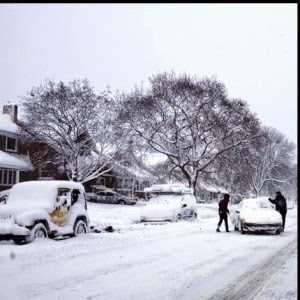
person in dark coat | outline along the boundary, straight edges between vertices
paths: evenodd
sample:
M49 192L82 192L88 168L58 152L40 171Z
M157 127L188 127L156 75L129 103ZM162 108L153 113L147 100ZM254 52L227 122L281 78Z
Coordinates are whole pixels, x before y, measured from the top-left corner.
M217 229L216 230L217 232L221 232L220 230L220 226L221 226L223 219L225 223L226 232L230 232L228 226L228 221L227 214L230 214L228 209L228 205L230 196L229 194L224 194L224 198L219 202L219 217L220 219L217 225Z
M282 195L280 191L277 191L275 197L275 199L268 198L269 201L273 204L275 204L275 209L281 214L282 218L282 223L283 223L282 227L282 231L284 231L285 226L285 222L287 211L287 205L285 197Z

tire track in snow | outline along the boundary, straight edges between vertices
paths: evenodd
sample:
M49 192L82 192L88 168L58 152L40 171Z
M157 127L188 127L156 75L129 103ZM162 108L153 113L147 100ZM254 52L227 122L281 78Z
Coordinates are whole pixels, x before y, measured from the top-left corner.
M274 254L268 259L264 262L248 271L243 275L234 280L236 281L228 285L223 289L217 292L213 297L209 298L209 300L228 300L226 299L235 300L251 300L255 299L255 297L269 280L272 275L280 270L281 267L287 262L290 257L296 253L297 249L297 243L295 239L286 245Z

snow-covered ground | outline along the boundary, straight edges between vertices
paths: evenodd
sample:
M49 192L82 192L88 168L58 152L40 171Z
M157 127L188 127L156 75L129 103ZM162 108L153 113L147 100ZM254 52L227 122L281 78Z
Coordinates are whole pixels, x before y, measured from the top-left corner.
M88 203L91 224L102 233L91 233L76 238L55 240L37 240L30 244L19 246L9 241L0 241L0 300L32 299L50 300L105 299L237 299L297 299L297 208L288 210L286 229L281 235L267 234L248 234L242 235L231 228L231 233L224 232L224 223L221 227L222 233L215 232L218 217L216 204L198 204L198 220L164 224L146 225L139 223L141 204L130 206ZM102 230L111 224L116 231L111 233Z

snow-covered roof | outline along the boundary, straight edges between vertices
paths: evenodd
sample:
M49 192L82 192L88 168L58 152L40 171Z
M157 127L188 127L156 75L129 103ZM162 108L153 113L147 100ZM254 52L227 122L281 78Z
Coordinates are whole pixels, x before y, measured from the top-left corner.
M12 120L10 116L11 115L5 114L0 114L0 131L4 131L6 132L13 133L17 134L18 132L18 127Z
M136 165L130 166L131 167L127 166L117 165L119 166L114 169L114 173L118 176L125 176L137 178L149 178L153 176L147 171L140 168Z
M155 192L168 193L166 192L185 194L193 194L193 190L190 188L188 188L181 184L162 184L158 185L158 184L156 185L152 185L151 187L147 188L144 189L145 192Z
M210 192L217 193L229 193L225 188L217 186L214 186L202 183L201 185L200 183L200 189L203 190Z
M0 167L3 168L13 169L28 170L33 168L33 167L29 158L27 155L23 155L12 153L7 153L3 151L0 150Z
M152 167L153 167L159 164L164 163L167 159L168 158L165 154L159 153L145 153L143 156L143 160L144 164L149 166Z
M222 193L229 193L225 188L221 187L216 187L219 192Z

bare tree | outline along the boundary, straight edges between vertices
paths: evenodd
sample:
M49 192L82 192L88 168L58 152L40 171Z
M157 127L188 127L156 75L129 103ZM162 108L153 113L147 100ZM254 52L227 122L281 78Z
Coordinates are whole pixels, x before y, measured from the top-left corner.
M252 182L253 188L257 196L261 196L260 195L263 189L267 187L268 184L277 185L281 185L286 183L295 177L292 171L294 158L295 146L292 142L289 142L287 138L281 133L275 129L271 127L265 127L264 130L264 138L263 136L264 144L260 148L256 150L256 154L257 160L253 161L254 169L252 172Z
M260 124L255 115L251 113L246 103L236 99L228 99L224 85L213 79L206 78L202 79L192 78L185 75L178 76L173 73L163 73L150 78L150 89L137 88L130 94L121 96L123 108L122 115L128 119L131 127L141 138L145 140L152 149L167 156L171 164L170 175L175 171L180 170L188 182L190 187L195 187L198 178L201 173L213 171L213 162L222 154L236 147L246 144L259 135Z
M115 102L109 97L109 91L105 91L99 97L95 94L87 79L83 80L75 80L66 85L62 82L56 83L48 79L44 84L37 87L33 87L27 96L23 97L24 117L24 126L34 134L36 140L46 144L56 151L59 156L64 162L65 170L68 175L70 180L84 182L88 181L101 175L109 171L118 163L117 159L120 155L126 145L127 138L126 131L117 127L119 126L113 122L115 116L113 114Z
M215 173L215 177L214 181L219 183L222 187L227 189L230 193L235 194L246 194L252 190L252 177L251 175L254 169L253 162L256 159L250 151L251 147L258 141L258 139L254 140L245 147L236 147L224 153L217 159L216 163L216 167L218 171Z

